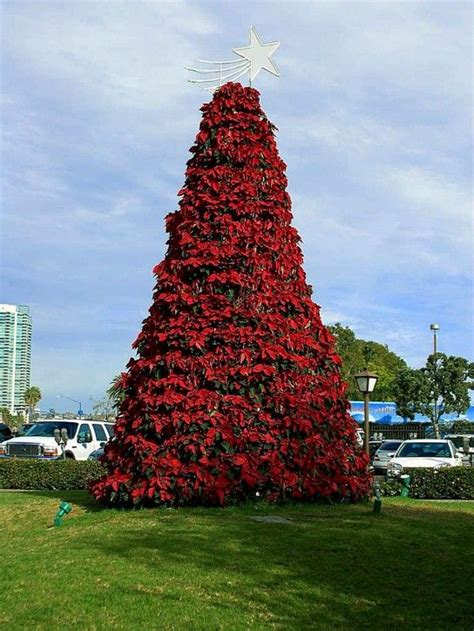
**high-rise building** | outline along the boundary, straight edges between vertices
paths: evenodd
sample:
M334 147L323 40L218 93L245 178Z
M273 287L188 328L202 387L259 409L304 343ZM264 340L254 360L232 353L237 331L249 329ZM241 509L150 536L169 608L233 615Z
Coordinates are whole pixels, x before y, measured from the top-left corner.
M24 393L30 387L31 379L31 346L32 324L29 307L21 305L0 304L0 407L7 407L11 413L17 413L25 410Z

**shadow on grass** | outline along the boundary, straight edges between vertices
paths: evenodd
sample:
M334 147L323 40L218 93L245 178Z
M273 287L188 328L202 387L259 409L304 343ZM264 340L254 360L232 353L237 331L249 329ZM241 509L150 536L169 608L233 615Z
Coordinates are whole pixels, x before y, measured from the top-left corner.
M31 496L41 498L50 498L57 499L59 502L63 500L82 508L87 512L97 512L107 510L85 491L81 490L72 491L68 490L60 490L56 491L50 490L25 490L21 492L21 496Z
M97 552L112 559L118 557L131 566L141 566L149 571L151 584L158 568L168 568L175 587L161 594L161 599L178 600L195 587L203 590L204 604L215 609L236 608L251 615L260 614L279 628L375 628L380 624L385 629L405 628L422 629L473 628L470 594L472 560L469 560L473 521L470 515L426 509L407 510L403 507L391 506L378 518L368 510L341 511L336 507L323 510L325 517L332 512L332 518L320 519L317 509L295 514L291 525L253 522L247 514L212 510L196 512L189 510L167 511L140 511L129 533L125 529L97 544ZM220 598L205 602L211 585L219 585ZM135 588L131 585L123 588L133 595Z

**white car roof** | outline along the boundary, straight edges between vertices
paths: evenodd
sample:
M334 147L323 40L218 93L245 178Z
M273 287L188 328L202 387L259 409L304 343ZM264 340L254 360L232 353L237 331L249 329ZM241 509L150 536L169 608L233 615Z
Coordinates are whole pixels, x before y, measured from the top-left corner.
M402 442L409 443L444 443L448 441L450 439L444 438L446 439L409 439Z

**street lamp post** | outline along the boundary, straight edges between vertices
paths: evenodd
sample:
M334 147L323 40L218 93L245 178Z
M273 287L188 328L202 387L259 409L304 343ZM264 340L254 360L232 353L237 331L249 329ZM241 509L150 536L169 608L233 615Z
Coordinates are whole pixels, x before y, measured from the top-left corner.
M433 331L433 352L435 356L437 353L437 333L439 330L439 324L433 323L430 326L430 330ZM438 398L437 393L437 386L435 382L434 403L434 417L436 425L435 426L437 429L438 425L437 423L438 419L438 409L437 402ZM436 356L435 358L435 371L436 369Z
M365 434L364 439L364 445L366 453L370 458L369 441L369 394L373 392L378 379L377 375L369 372L367 369L354 375L359 391L364 395L364 430Z
M436 354L437 352L437 333L439 330L439 324L433 323L435 324L430 324L430 328L433 332L433 353Z
M77 413L79 417L82 417L83 415L82 404L80 401L74 399L67 396L58 394L57 397L58 398L62 398L67 399L74 402L79 404L79 409Z

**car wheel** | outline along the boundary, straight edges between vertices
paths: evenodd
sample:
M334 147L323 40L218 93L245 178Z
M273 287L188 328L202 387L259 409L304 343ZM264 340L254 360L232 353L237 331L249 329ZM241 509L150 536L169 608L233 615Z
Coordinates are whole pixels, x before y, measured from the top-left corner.
M65 458L68 459L75 460L74 455L70 452L66 452L65 454Z

